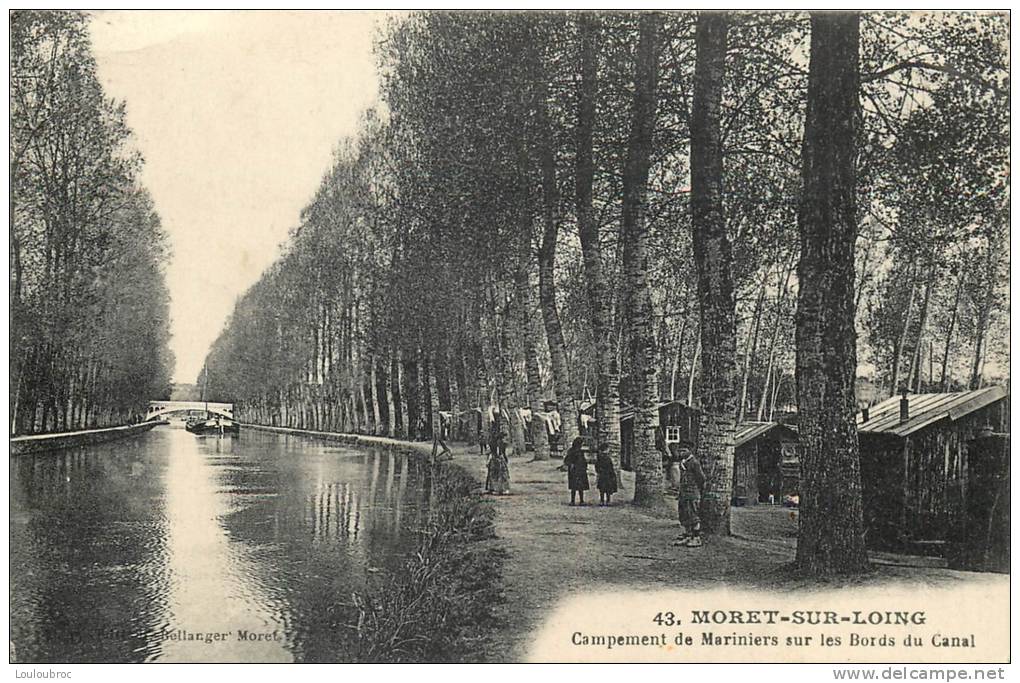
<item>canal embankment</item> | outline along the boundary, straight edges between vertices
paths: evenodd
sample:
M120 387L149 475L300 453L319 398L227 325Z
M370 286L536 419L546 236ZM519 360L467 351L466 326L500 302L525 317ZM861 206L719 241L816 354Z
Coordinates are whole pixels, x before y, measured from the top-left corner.
M422 454L431 454L432 448L432 443L408 441L379 436L319 431L245 423L240 423L243 429L252 429L285 435L310 438L327 442L366 447L406 451Z
M136 424L105 428L69 432L11 437L10 442L10 455L15 456L85 446L89 446L130 437L146 432L157 426L160 422L153 421Z

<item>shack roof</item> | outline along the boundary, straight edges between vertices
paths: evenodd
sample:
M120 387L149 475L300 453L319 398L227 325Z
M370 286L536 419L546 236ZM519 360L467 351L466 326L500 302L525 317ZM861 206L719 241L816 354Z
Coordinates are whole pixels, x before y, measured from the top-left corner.
M737 424L734 436L734 447L738 448L777 429L776 436L785 437L789 440L797 440L797 432L792 427L775 422L742 422Z
M858 432L872 433L903 437L910 435L943 420L954 421L1004 398L1009 394L1003 386L993 386L978 390L962 392L907 395L909 419L903 422L900 421L900 396L895 396L869 408L869 418L865 423L862 412L857 415Z

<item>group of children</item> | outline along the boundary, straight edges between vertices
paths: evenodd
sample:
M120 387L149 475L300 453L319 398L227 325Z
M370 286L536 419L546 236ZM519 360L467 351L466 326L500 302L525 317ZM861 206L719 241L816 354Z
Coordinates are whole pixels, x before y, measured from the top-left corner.
M706 479L702 468L694 453L694 445L688 441L669 444L668 465L671 479L678 489L678 516L683 532L674 540L673 545L694 548L702 546L700 516L700 506ZM590 489L588 474L588 463L583 448L583 439L577 436L565 455L561 469L568 473L568 486L571 494L570 505L585 505L584 492ZM596 485L600 493L600 506L610 506L612 494L618 491L618 477L612 461L606 452L598 452L595 464L597 478Z
M576 505L578 496L580 505L585 505L584 498L584 492L590 489L586 456L583 450L583 437L576 437L565 455L562 468L568 472L568 484L571 495L570 506ZM596 486L600 493L600 506L610 506L612 494L618 491L618 479L612 461L606 453L599 453L595 462L596 474Z

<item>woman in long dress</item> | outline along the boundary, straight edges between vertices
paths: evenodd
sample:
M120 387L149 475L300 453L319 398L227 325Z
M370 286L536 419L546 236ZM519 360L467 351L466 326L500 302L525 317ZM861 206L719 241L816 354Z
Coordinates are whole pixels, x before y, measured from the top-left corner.
M494 427L489 457L487 464L487 472L486 491L498 495L510 494L510 476L505 444L505 434L501 429Z

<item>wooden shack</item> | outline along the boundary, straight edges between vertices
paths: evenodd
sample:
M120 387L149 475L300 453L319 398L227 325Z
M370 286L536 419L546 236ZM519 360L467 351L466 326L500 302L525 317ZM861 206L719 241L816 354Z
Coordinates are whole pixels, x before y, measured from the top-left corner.
M1010 489L1009 434L984 433L967 442L968 468L968 490L980 491L981 495L967 495L963 519L948 539L946 555L950 568L1010 573Z
M734 436L734 448L733 503L739 505L751 505L761 502L781 503L786 495L797 495L799 483L798 433L789 426L774 422L744 422L737 424Z
M661 404L658 409L660 427L656 437L656 445L661 451L665 451L665 437L668 427L676 439L697 442L700 415L699 411L679 401L672 401ZM621 468L628 471L633 471L634 429L634 421L635 417L633 407L621 405L620 427L621 433Z
M1001 472L1008 464L985 462L990 459L1008 459L1008 448L978 448L979 440L992 434L1006 435L1009 428L1009 395L1004 387L995 386L974 391L930 394L916 394L890 398L862 412L858 417L864 509L868 547L949 557L952 553L948 545L967 535L968 502L995 494L973 476L978 471Z

